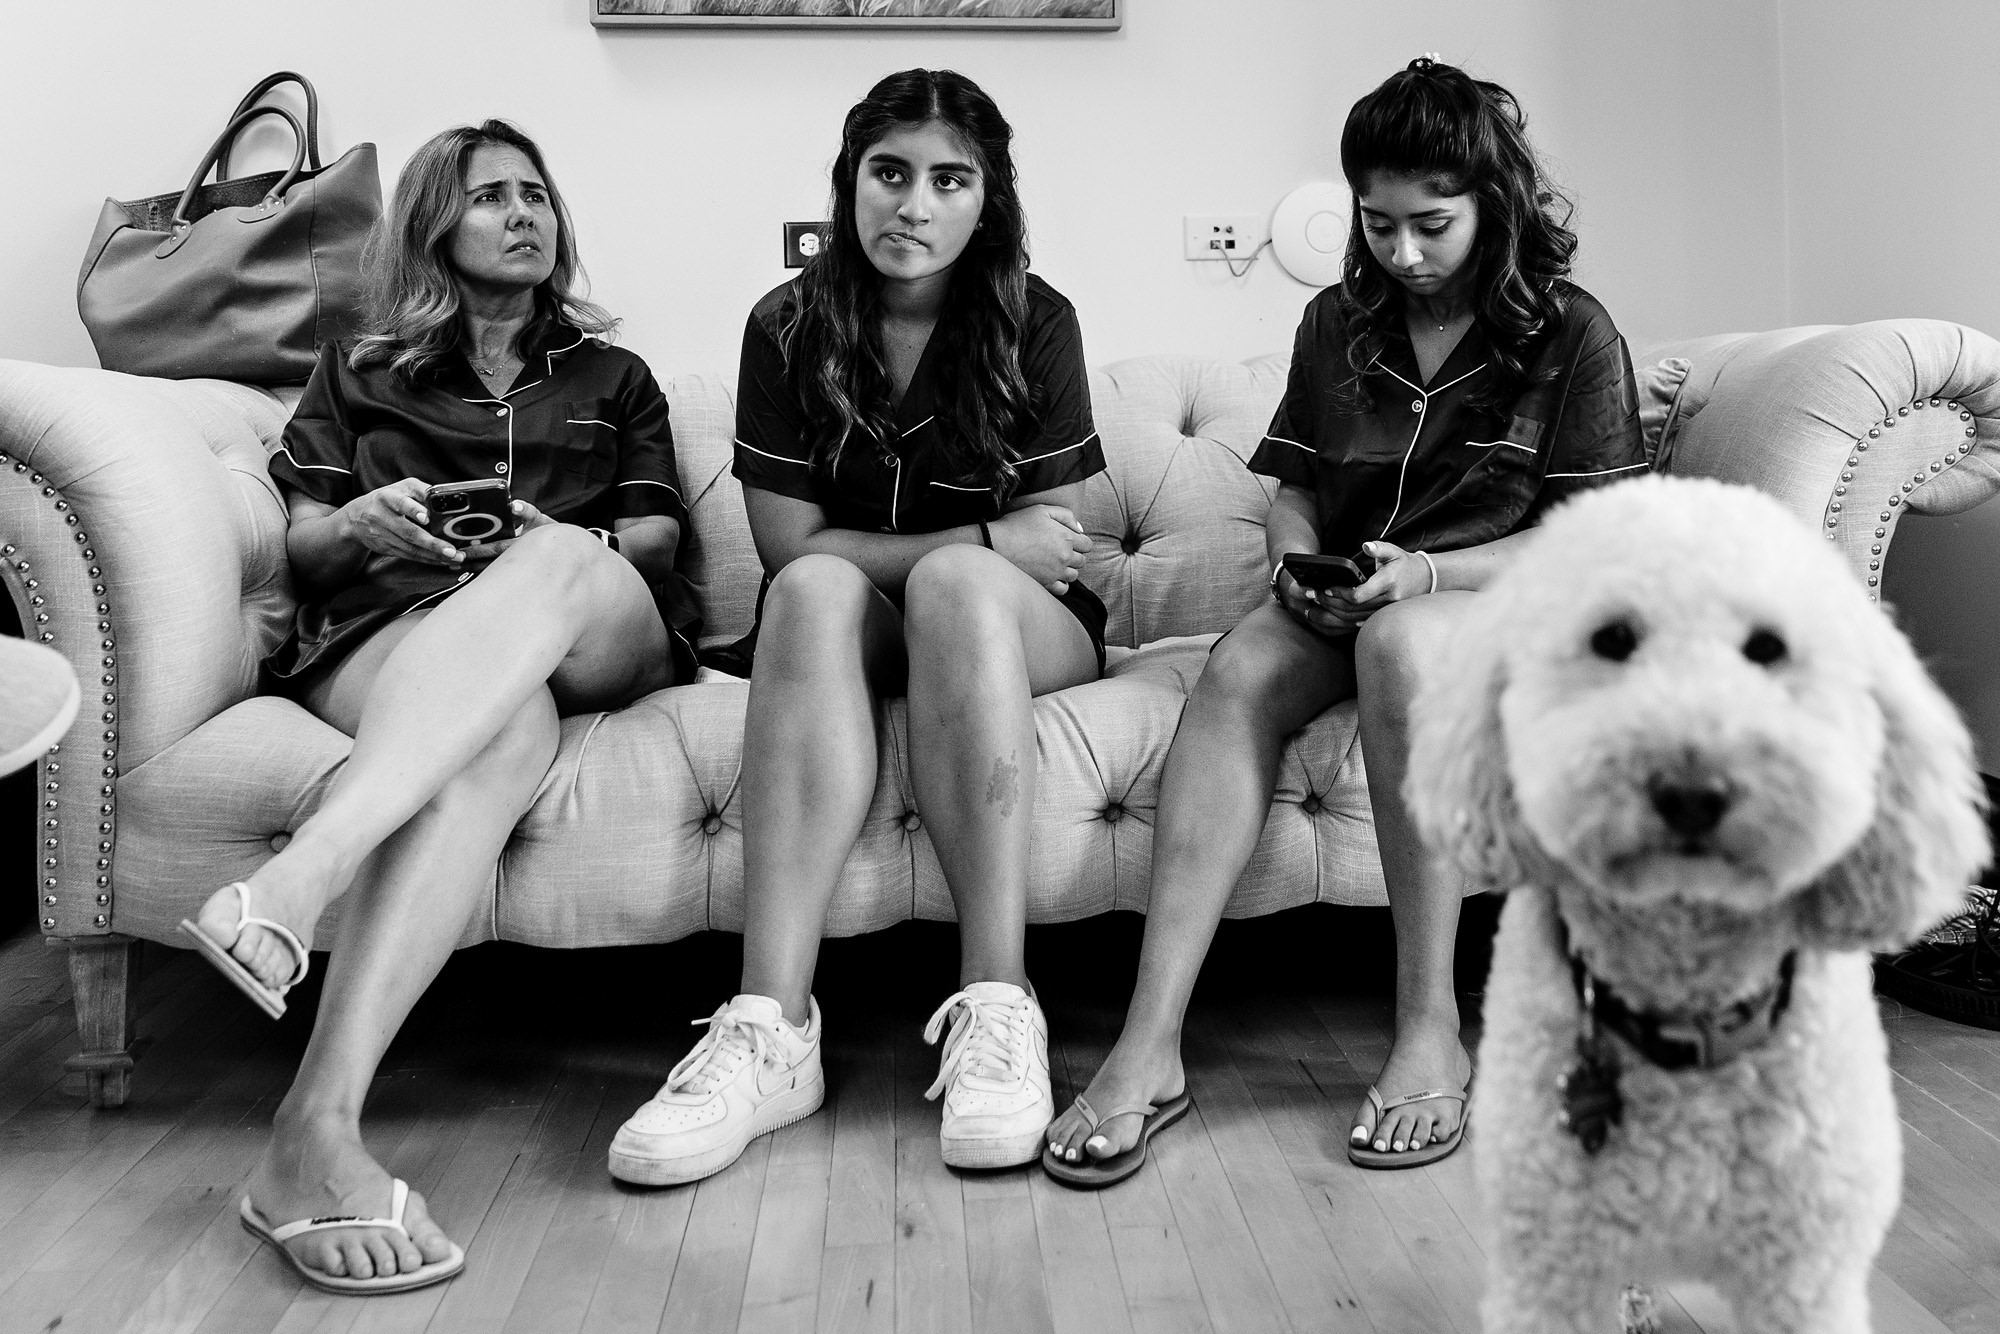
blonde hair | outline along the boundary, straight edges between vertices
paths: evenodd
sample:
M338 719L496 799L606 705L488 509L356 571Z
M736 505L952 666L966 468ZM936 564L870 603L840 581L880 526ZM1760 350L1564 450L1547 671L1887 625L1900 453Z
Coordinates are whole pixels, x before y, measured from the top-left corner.
M370 241L367 267L370 291L363 333L348 358L354 370L381 363L410 376L431 368L459 346L462 299L459 280L447 256L448 241L464 213L464 174L472 153L484 145L516 148L529 158L544 184L558 221L554 270L534 291L535 314L520 336L524 344L562 323L600 337L611 335L619 321L578 292L585 282L570 216L537 144L505 120L490 119L477 126L459 126L439 133L419 148L403 168L391 203Z

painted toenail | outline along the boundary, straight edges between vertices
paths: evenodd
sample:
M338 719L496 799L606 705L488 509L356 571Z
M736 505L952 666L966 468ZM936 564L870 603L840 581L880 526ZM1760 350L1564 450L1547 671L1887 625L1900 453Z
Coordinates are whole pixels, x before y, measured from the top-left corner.
M1374 1143L1374 1147L1377 1152L1386 1151L1389 1147L1387 1141L1378 1138Z
M1356 1127L1351 1132L1350 1138L1352 1142L1359 1143L1365 1143L1368 1137L1368 1133L1364 1128Z

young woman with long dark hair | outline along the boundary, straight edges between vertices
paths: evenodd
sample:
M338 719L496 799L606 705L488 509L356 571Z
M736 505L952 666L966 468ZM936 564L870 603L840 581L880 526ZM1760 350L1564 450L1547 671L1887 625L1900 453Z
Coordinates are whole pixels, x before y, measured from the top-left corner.
M884 78L847 115L834 168L830 225L820 255L753 309L743 341L734 468L768 580L761 602L741 766L746 924L741 992L712 1015L705 1037L613 1139L610 1170L624 1180L662 1185L695 1180L731 1163L753 1137L815 1111L823 1098L820 1016L810 990L829 900L876 791L882 699L907 694L914 793L958 912L961 988L937 1009L926 1036L951 1026L933 1096L944 1093L942 1152L954 1166L996 1166L1033 1160L1052 1111L1044 1021L1024 968L1027 853L1037 769L1032 697L1095 679L1102 671L1104 607L1076 578L1089 542L1074 517L1084 478L1105 467L1091 419L1078 322L1069 303L1030 273L1007 124L989 97L961 74L917 69Z
M371 328L352 348L326 347L270 466L289 503L288 552L301 599L293 631L265 666L287 692L355 743L315 814L246 882L220 889L184 929L230 979L274 1013L306 970L311 931L326 905L345 892L355 898L332 956L311 1041L242 1204L243 1219L315 1285L350 1292L398 1291L453 1275L464 1261L415 1196L367 1153L359 1111L383 1052L491 889L496 861L556 755L559 715L614 707L693 675L691 593L673 571L686 523L664 397L642 360L601 340L613 321L583 297L571 224L538 146L504 121L437 134L406 165L378 240ZM439 483L505 482L486 540L460 546L430 525Z
M1228 897L1261 837L1284 740L1335 702L1356 698L1375 828L1397 939L1395 1046L1350 1129L1349 1157L1362 1167L1409 1167L1441 1157L1460 1144L1470 1060L1461 1043L1451 967L1462 880L1423 850L1402 800L1409 706L1425 674L1450 668L1441 648L1479 587L1505 562L1525 529L1568 494L1645 472L1629 354L1607 312L1567 278L1576 244L1564 199L1548 185L1526 136L1521 108L1504 88L1423 57L1354 105L1341 138L1342 167L1356 202L1342 280L1310 302L1297 334L1286 394L1250 466L1280 483L1266 523L1272 595L1215 646L1166 761L1159 804L1153 882L1137 986L1120 1039L1086 1091L1050 1128L1044 1167L1070 1185L1105 1185L1138 1169L1147 1137L1187 1107L1179 1033L1196 976ZM1353 557L1372 571L1359 586L1316 593L1298 584L1282 565L1289 552Z

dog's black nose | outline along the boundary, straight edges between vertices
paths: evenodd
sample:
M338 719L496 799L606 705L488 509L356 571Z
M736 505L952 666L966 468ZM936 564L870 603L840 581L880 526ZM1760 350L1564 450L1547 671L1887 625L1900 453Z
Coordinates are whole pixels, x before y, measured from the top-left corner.
M1693 838L1708 833L1719 824L1729 804L1728 793L1719 787L1660 784L1652 788L1651 796L1654 807L1669 827L1684 837Z

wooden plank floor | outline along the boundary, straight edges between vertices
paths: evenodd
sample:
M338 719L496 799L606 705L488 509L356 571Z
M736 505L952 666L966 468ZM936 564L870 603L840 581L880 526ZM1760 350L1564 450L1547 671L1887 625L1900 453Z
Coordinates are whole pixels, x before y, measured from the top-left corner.
M304 987L286 1021L271 1025L191 955L149 946L142 1030L152 1038L126 1109L91 1112L60 1070L74 1043L64 956L24 934L0 944L0 1331L340 1332L841 1331L922 1334L1154 1334L1161 1331L1475 1332L1483 1263L1469 1154L1411 1173L1363 1173L1347 1166L1341 1132L1388 1045L1384 925L1379 914L1314 909L1225 928L1187 1029L1193 1112L1131 1183L1101 1194L1065 1191L1034 1170L958 1174L937 1155L937 1106L923 1099L937 1060L917 1035L928 1008L952 988L952 930L921 923L826 947L820 981L830 1093L825 1111L761 1141L726 1172L689 1189L628 1190L603 1169L609 1137L694 1038L684 1022L729 993L741 944L725 935L642 949L567 954L493 945L458 955L385 1060L367 1109L371 1150L430 1198L434 1212L470 1253L464 1279L404 1297L341 1300L305 1287L237 1227L234 1202L303 1045L315 996ZM1878 1331L2000 1331L2000 1037L1884 1005L1909 1160L1904 1208L1873 1279ZM1132 918L1034 929L1030 959L1052 1022L1058 1105L1082 1088L1117 1031L1138 937ZM1661 1328L1680 1334L1734 1329L1712 1292L1692 1287L1659 1294Z

